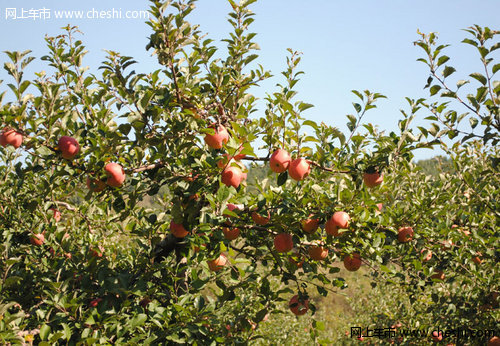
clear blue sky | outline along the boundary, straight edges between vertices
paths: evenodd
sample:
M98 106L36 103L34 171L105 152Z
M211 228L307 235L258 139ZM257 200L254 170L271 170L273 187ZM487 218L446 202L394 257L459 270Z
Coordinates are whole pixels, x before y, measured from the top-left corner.
M303 52L301 68L305 73L297 86L299 98L316 106L303 115L316 121L322 121L345 130L345 114L354 112L351 103L355 98L349 91L369 89L386 95L389 99L379 102L379 108L368 113L366 120L378 125L381 129L394 130L400 115L399 109L405 108L404 96L416 98L428 95L423 89L428 72L423 64L415 61L423 54L413 43L417 38L417 30L438 32L441 42L453 44L446 52L463 79L469 73L479 70L476 52L459 42L466 36L462 29L474 24L499 29L500 0L468 1L464 0L414 1L382 0L375 1L295 0L260 0L250 8L257 14L251 31L258 33L256 40L261 47L259 63L273 72L275 78L263 84L263 90L255 90L255 94L260 97L273 90L285 65L286 48L290 48ZM89 51L85 62L94 73L105 55L104 49L114 50L135 57L140 64L134 68L142 73L158 68L156 61L144 48L150 33L149 28L142 19L56 19L54 11L69 10L119 10L125 16L126 11L148 10L150 2L135 0L77 1L1 0L0 5L0 47L2 51L31 49L38 58L45 53L44 34L56 35L60 32L59 28L67 24L78 25L85 35L81 38ZM230 7L226 0L200 0L190 20L201 25L201 30L207 32L212 39L219 40L226 37L230 27L226 20ZM44 19L18 19L6 18L8 8L15 8L17 16L31 9L45 8L51 10L51 17ZM45 69L42 61L38 60L32 63L32 72ZM426 158L436 154L428 150L417 153L417 158ZM0 79L6 79L6 73L1 69Z

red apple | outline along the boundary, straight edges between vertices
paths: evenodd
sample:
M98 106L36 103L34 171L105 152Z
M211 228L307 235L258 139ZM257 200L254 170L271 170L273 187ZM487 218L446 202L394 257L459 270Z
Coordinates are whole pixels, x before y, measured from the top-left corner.
M170 229L172 234L177 238L182 238L186 237L189 233L184 227L182 224L177 224L172 220L170 224Z
M274 239L274 246L277 252L283 253L292 250L294 243L293 245L292 235L287 233L281 233L277 235L276 235Z
M220 125L217 129L213 129L216 131L213 135L209 134L206 134L204 139L207 145L212 148L215 149L221 149L224 144L228 142L229 138L229 134L224 126Z
M106 187L106 183L103 181L99 179L95 179L93 178L87 177L86 184L88 189L92 192L99 192L105 189Z
M347 229L349 225L350 219L350 217L348 213L341 211L337 211L332 215L330 219L328 219L326 224L325 227L326 233L334 236L338 236L339 235L338 230L341 229Z
M43 233L39 233L37 234L33 234L30 239L31 244L38 246L40 246L44 243L45 239L44 235Z
M432 333L432 337L433 341L438 342L442 340L443 339L442 332L434 331Z
M404 242L408 242L412 240L414 233L413 228L411 227L401 227L398 231L398 241L404 243Z
M308 219L301 221L301 227L305 232L310 234L315 232L319 226L319 219L315 218L312 217L315 215L311 214L310 214Z
M363 180L365 184L368 188L372 188L379 185L383 182L383 174L379 173L380 172L377 172L373 173L364 173L363 178Z
M62 153L62 157L69 160L73 159L78 154L80 147L78 142L75 138L67 136L63 136L59 139L58 143L59 149L60 149Z
M297 181L300 181L306 178L310 173L310 165L306 159L301 158L297 158L291 162L288 168L288 171L291 178Z
M232 186L236 189L240 184L243 178L243 174L240 168L232 166L230 166L225 168L221 175L221 180L225 185L229 187Z
M109 186L116 187L120 187L124 182L126 177L125 174L124 170L122 166L116 163L107 163L104 169L108 177L106 182Z
M90 307L97 307L98 305L102 300L102 298L95 298L97 299L93 299L89 304Z
M309 247L308 252L309 255L311 259L319 261L324 260L328 255L329 250L327 248L320 245L313 245Z
M240 229L238 228L234 228L224 227L223 230L224 237L228 240L233 240L237 238L240 234Z
M218 271L222 269L226 264L227 263L227 259L225 255L223 254L219 254L221 255L217 258L212 260L207 261L208 266L211 271Z
M59 222L61 218L61 212L55 208L51 208L48 210L53 211L53 215L55 222Z
M268 224L270 221L270 214L268 210L267 215L267 217L262 216L256 212L252 212L251 216L253 221L257 224L262 226Z
M19 132L13 129L7 128L5 128L0 134L0 143L4 148L8 145L12 145L16 149L20 147L23 141L23 135Z
M309 300L307 299L300 299L298 295L294 295L290 300L289 303L289 307L292 312L293 313L298 316L303 315L308 311L309 307Z
M276 173L281 173L285 172L288 168L290 164L291 160L291 158L290 154L286 151L282 149L277 149L271 156L269 161L270 167L271 170Z
M361 258L359 254L358 253L354 253L344 257L344 266L347 270L352 271L356 271L360 268L362 261L361 263Z

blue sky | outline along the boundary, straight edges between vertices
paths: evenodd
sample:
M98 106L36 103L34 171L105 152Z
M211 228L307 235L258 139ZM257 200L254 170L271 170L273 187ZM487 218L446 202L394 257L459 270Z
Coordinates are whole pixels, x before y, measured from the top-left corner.
M425 65L416 61L423 53L412 44L418 37L417 28L424 32L437 31L441 42L452 44L446 51L451 58L449 63L457 68L457 75L464 79L471 72L480 71L476 51L459 42L466 36L462 29L474 24L497 29L500 4L498 0L467 1L463 0L415 1L380 0L376 1L292 0L261 0L251 6L256 15L252 31L258 33L256 40L261 47L259 63L274 74L275 78L262 84L263 88L254 91L259 98L274 90L275 83L281 82L280 73L285 67L286 48L290 48L303 52L300 69L305 72L297 86L299 98L316 106L303 113L305 117L345 129L345 114L354 112L351 104L355 99L350 89L378 91L389 98L379 103L379 108L368 113L366 119L385 130L394 130L402 108L406 108L404 97L418 98L427 96L427 91L423 89L428 73ZM149 28L142 19L55 19L54 11L73 10L90 11L94 9L108 11L114 9L121 12L146 10L150 6L148 1L129 0L49 1L29 0L1 0L0 5L0 47L2 51L31 49L38 58L45 53L44 34L55 35L61 32L59 28L67 24L78 25L84 34L81 38L89 51L85 63L95 72L106 54L103 50L108 49L132 56L140 63L134 68L142 73L158 68L156 61L144 48L150 33ZM199 0L190 21L201 25L201 30L208 33L212 39L219 40L226 37L230 27L226 20L230 7L226 0ZM23 10L45 8L51 10L51 19L18 19L6 18L6 8L15 8L19 17ZM41 60L35 60L29 72L46 69ZM427 158L437 153L427 150L418 151L416 158ZM6 79L6 73L1 69L0 79Z

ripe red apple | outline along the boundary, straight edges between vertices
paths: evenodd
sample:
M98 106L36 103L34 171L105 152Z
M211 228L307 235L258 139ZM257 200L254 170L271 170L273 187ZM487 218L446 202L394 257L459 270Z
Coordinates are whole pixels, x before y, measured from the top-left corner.
M309 247L308 252L311 259L319 261L323 260L328 256L328 252L329 252L327 248L320 245L313 245Z
M398 241L404 243L404 242L408 242L412 240L414 233L413 228L411 227L401 227L398 231Z
M253 221L257 224L260 225L265 225L269 223L271 218L270 219L270 214L268 210L267 215L267 217L262 216L256 212L252 212L251 216Z
M172 234L177 238L182 238L186 237L189 233L184 227L182 224L177 224L172 220L170 224L170 229Z
M287 233L281 233L277 235L276 235L274 239L274 246L277 252L283 253L292 250L294 243L293 245L292 235Z
M223 125L220 125L217 129L213 129L216 131L213 135L209 134L206 134L204 139L207 145L212 148L215 149L221 149L224 144L228 142L229 138L229 134L226 129Z
M443 271L439 270L437 270L436 269L435 274L431 275L431 279L436 279L441 280L441 281L445 279L445 275Z
M488 346L500 346L500 338L496 336L493 336L488 342Z
M67 136L63 136L59 139L58 143L59 149L60 149L62 153L62 157L69 160L73 159L78 154L80 147L78 142L75 138Z
M106 187L106 183L103 181L99 179L95 179L93 178L87 177L86 184L88 189L92 192L99 192L105 189Z
M482 259L481 258L482 254L483 253L479 252L478 251L477 256L473 257L472 260L476 265L478 265L482 263Z
M307 299L300 299L298 295L294 295L290 300L289 303L289 307L292 312L293 313L297 316L300 316L306 314L309 308L309 300Z
M23 141L23 135L19 132L13 129L7 128L5 128L0 134L0 143L4 148L8 145L12 145L16 149L20 147Z
M237 238L240 234L240 229L238 228L234 228L224 227L223 230L224 237L228 240L233 240Z
M43 233L40 233L36 234L32 234L32 237L31 235L30 240L31 244L38 246L40 246L44 243L45 239L44 235Z
M55 208L51 208L48 210L53 211L53 215L55 222L59 222L61 220L61 216L62 216L60 211Z
M212 260L208 260L207 263L211 271L218 271L222 269L226 264L227 263L227 259L225 255L223 254L219 254L221 255L217 258Z
M95 298L97 299L93 299L89 304L90 307L97 307L98 305L102 300L102 298Z
M376 215L377 215L381 214L383 207L383 203L377 203L376 205L378 209L379 210L375 211Z
M348 213L341 211L337 211L332 215L330 219L328 219L325 226L325 230L327 234L335 236L339 235L338 229L347 229L349 225L350 219L350 217Z
M297 158L291 162L288 168L288 172L291 178L297 181L300 181L306 178L310 173L310 165L306 159L302 158Z
M434 331L432 333L432 337L433 341L438 342L442 340L443 339L442 332Z
M432 256L432 252L430 250L422 249L420 252L420 254L422 254L426 251L427 251L423 256L422 260L423 262L427 262L431 260Z
M88 252L91 257L95 257L99 258L103 256L102 250L103 250L99 245L98 250L92 248L88 250Z
M147 306L151 301L148 297L144 297L139 303L141 306L141 307L146 308Z
M104 169L108 177L106 182L109 186L116 187L120 187L124 182L126 177L125 174L124 170L122 166L116 163L107 163Z
M286 151L282 149L276 149L278 150L274 151L270 158L269 165L270 163L270 168L273 172L277 173L281 173L285 172L288 168L290 164L291 160L291 158L290 154Z
M359 254L357 253L352 253L354 254L347 255L345 256L343 261L344 265L345 268L350 271L356 271L360 268L362 261L361 263L361 258Z
M319 225L319 219L315 218L311 218L315 215L311 214L310 214L308 219L301 221L301 228L307 233L311 234L313 233L318 229Z
M368 188L372 188L379 185L383 182L383 174L378 173L380 172L371 173L367 173L365 172L363 176L363 180L365 184Z
M229 187L232 186L236 189L240 184L243 178L243 174L241 170L237 167L231 166L225 168L221 175L221 180L225 185Z

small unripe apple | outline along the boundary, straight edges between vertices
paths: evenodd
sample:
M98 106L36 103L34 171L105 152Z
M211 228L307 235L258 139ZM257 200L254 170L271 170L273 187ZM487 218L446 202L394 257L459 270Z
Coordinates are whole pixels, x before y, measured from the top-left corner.
M221 180L225 185L229 187L232 186L236 189L240 184L243 178L243 174L241 170L237 167L231 166L225 168L221 175Z
M126 176L125 177L125 172L122 166L116 163L107 163L104 169L108 177L106 183L110 186L115 187L119 187L124 183Z
M172 220L170 224L170 229L172 234L177 238L182 238L186 237L189 233L184 227L182 224L177 224Z
M383 182L383 174L379 173L380 172L377 172L373 173L364 173L363 178L363 180L365 184L368 188L372 188L379 185Z
M227 259L225 255L223 254L219 254L221 255L217 258L212 260L208 260L207 263L211 271L218 271L222 269L226 264L227 263Z
M23 141L23 137L22 133L10 128L5 128L0 134L0 143L4 148L8 145L12 145L13 147L17 149L21 146Z
M270 163L270 168L273 172L277 173L281 173L285 172L288 168L290 164L291 160L291 158L290 154L286 151L282 149L276 149L278 150L274 151L270 158L269 165Z
M216 131L213 135L209 134L206 134L204 139L207 145L212 148L215 149L221 149L225 143L227 143L229 139L229 134L226 129L223 125L220 125L217 129L213 129Z
M69 160L73 159L78 154L80 147L78 142L75 138L67 136L63 136L59 139L58 143L59 149L60 149L62 153L62 157Z
M361 266L361 258L359 254L357 253L352 253L354 254L346 255L344 258L344 266L347 270L352 271L357 271Z
M281 233L277 235L276 235L274 239L274 246L277 252L284 253L284 252L288 252L292 250L294 244L293 243L292 235L287 233Z
M310 173L310 165L306 159L302 158L297 158L291 162L288 168L288 172L291 178L297 181L300 181L306 178Z

